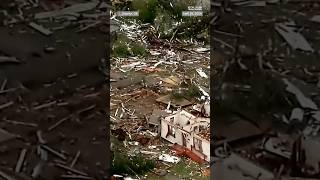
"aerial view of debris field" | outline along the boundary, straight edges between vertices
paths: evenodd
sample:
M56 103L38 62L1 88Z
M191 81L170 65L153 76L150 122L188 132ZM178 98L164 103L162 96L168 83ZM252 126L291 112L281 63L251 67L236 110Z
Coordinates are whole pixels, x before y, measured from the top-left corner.
M106 46L108 39L107 10L107 5L98 1L78 0L62 0L58 1L50 0L3 0L0 4L0 120L0 179L10 180L33 179L43 179L47 180L60 179L104 179L107 173L106 166L107 159L106 142L106 93L108 88L104 88L105 80L103 69L103 60L108 52Z
M213 32L211 39L214 45L212 56L213 70L212 81L215 93L214 98L214 151L212 159L213 178L221 180L235 179L240 180L308 180L320 178L320 170L319 166L320 158L320 140L319 132L320 112L319 108L320 102L320 77L319 48L320 6L319 1L285 0L264 0L258 1L236 0L227 1L214 1L214 16L212 20Z
M112 45L110 79L110 108L112 167L112 178L117 179L210 179L210 108L209 81L210 69L209 24L209 2L186 1L138 0L129 1L125 0L113 0L110 21ZM189 17L183 16L183 11L188 11L184 14L200 14L202 15Z

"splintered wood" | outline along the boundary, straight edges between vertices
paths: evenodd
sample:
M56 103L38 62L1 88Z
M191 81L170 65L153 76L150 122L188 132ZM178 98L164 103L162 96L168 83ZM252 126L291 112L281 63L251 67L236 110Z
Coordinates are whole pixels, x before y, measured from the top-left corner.
M34 107L34 110L39 110L45 108L47 108L57 103L57 101L53 101L51 102L47 102L49 103L42 104L38 106Z
M295 26L295 23L293 22L289 22L291 23L278 23L274 26L277 31L287 42L294 50L299 49L304 51L308 51L312 52L314 51L310 44L307 41L299 32L296 32L296 28L291 26Z
M69 7L59 10L51 11L47 12L43 12L35 14L34 18L37 19L42 19L55 17L65 15L67 14L78 13L90 10L94 8L98 5L98 2L90 2L86 3L83 3L75 4Z
M3 121L8 123L16 125L20 125L32 127L38 127L38 124L32 123L28 123L19 121L15 121L11 120L3 119Z
M78 174L83 176L87 176L89 175L85 173L75 169L69 167L62 164L56 164L57 167L67 170L76 174Z
M64 122L70 119L72 116L70 116L72 115L68 116L60 120L59 121L48 128L48 131L51 131Z
M20 154L17 164L15 170L15 172L19 173L21 170L26 156L27 150L28 149L23 149Z
M51 31L47 29L42 26L32 22L28 24L30 25L29 26L35 29L43 34L47 36L51 35L53 32L51 32Z
M1 106L0 104L0 110L7 108L13 105L14 103L15 102L11 101L10 102L2 104Z
M3 129L0 129L0 143L3 142L10 140L16 137L16 135L10 133Z
M70 168L73 168L77 161L80 156L81 152L79 151L78 151L70 166Z
M67 157L64 155L60 153L45 145L41 145L41 149L42 148L47 151L56 156L62 159L63 160L67 160Z

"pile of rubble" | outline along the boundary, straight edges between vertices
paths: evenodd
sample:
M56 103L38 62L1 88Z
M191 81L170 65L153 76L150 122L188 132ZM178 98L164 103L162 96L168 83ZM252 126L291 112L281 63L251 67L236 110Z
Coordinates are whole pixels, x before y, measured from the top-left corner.
M209 177L208 173L204 173L201 171L208 171L208 165L210 158L210 115L209 72L210 49L201 42L194 39L179 39L173 34L171 38L165 39L158 38L160 33L157 28L150 24L140 24L138 21L130 20L112 15L111 19L121 25L117 33L125 36L132 41L143 44L147 52L147 56L137 56L133 55L122 57L113 56L111 62L111 113L110 118L112 122L111 128L112 135L122 142L124 149L114 145L112 146L113 152L122 151L129 156L142 155L147 159L153 159L156 163L156 168L151 171L159 178L175 173L170 171L173 167L185 162L185 160L199 163L200 169L189 173L194 174L184 178L190 178L198 175ZM173 178L181 178L178 175Z
M219 129L217 133L224 138L221 140L217 140L214 145L213 164L214 174L217 178L226 179L237 176L246 179L254 178L269 179L286 178L285 175L295 177L318 177L320 158L318 154L319 144L319 112L315 103L310 99L304 96L302 92L288 81L284 79L287 84L287 91L295 95L301 106L292 109L290 116L274 114L275 118L288 125L289 131L277 127L270 131L270 126L264 130L260 123L259 127L239 119L225 127ZM233 132L234 129L238 132ZM240 169L235 169L236 166ZM224 131L222 134L220 131ZM222 174L228 175L223 176ZM244 176L249 176L250 178Z
M105 23L103 19L107 16L107 9L108 5L106 3L97 1L87 2L80 2L78 3L66 1L57 2L51 1L16 1L9 4L8 3L8 7L4 7L2 8L14 9L18 11L13 14L5 9L1 10L1 15L4 16L3 21L3 25L12 27L19 24L23 23L27 23L29 26L45 36L48 36L52 34L56 31L67 28L74 27L78 26L80 28L75 32L81 32L100 24ZM40 9L44 9L46 11L39 12Z

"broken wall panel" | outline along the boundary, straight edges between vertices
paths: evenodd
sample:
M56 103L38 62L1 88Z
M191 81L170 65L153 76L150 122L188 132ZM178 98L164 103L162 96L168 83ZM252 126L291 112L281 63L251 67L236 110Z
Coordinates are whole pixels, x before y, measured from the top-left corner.
M210 160L210 141L206 139L199 137L196 136L198 135L194 135L199 141L200 139L200 143L201 149L200 151L196 148L197 151L201 153L204 157L203 158L207 161L209 162Z
M205 139L199 135L199 127L203 127L207 132L210 123L208 118L198 118L190 114L185 111L178 111L173 115L165 117L161 122L161 137L172 143L181 145L191 150L196 152L196 153L207 161L211 160L210 159L210 139ZM174 132L174 134L171 133Z

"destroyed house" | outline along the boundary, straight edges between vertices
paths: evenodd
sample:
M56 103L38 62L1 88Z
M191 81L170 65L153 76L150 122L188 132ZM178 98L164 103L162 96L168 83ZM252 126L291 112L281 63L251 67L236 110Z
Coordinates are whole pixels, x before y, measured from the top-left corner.
M202 159L209 162L210 158L210 118L205 118L195 117L195 116L183 110L175 113L175 114L162 118L161 123L161 137L171 142L172 143L180 145L185 147L191 151Z

